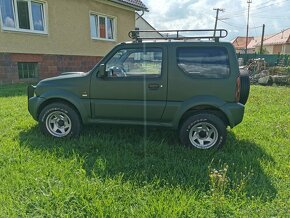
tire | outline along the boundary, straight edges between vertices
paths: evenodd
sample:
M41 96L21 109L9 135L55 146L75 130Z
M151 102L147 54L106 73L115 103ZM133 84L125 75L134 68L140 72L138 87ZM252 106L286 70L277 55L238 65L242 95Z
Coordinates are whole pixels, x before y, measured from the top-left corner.
M75 137L79 135L81 128L81 121L79 116L76 111L69 106L65 104L61 103L53 103L48 105L47 105L41 112L39 116L39 123L41 131L46 135L48 135L59 138L66 138Z
M240 75L240 100L239 102L244 105L245 105L248 99L250 90L250 81L248 73L244 73Z
M206 149L219 148L225 143L227 134L226 126L222 119L215 115L208 113L201 113L199 114L193 115L187 118L182 124L179 131L179 135L181 143L186 146L201 149Z

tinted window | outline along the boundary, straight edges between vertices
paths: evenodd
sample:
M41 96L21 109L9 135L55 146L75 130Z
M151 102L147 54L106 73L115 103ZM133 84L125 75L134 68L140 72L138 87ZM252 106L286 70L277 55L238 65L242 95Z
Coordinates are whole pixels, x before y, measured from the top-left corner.
M177 48L177 63L180 68L186 73L195 78L225 78L229 76L230 70L227 49L220 47L194 47L190 48Z

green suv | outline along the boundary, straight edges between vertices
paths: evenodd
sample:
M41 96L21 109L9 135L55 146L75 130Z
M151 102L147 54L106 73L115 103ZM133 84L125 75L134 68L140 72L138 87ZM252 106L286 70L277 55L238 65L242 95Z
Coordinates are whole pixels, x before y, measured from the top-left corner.
M234 127L242 121L244 113L244 105L247 100L249 92L249 76L240 74L235 50L230 43L218 42L226 30L217 30L221 35L213 37L191 37L177 36L181 33L177 30L177 35L156 40L142 40L138 35L140 31L133 31L129 34L135 41L118 44L93 69L86 73L78 72L63 73L59 76L42 80L35 86L28 86L28 109L33 118L38 121L41 129L45 134L60 138L78 136L81 130L82 125L107 123L112 124L126 124L156 126L173 128L179 132L180 141L185 145L201 149L207 149L221 146L226 140L226 126ZM216 41L204 41L203 38L212 38Z

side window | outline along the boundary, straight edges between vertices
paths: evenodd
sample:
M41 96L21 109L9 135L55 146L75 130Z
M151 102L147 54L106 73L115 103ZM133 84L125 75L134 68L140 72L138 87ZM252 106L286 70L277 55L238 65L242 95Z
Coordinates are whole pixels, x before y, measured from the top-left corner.
M188 74L194 78L224 78L228 77L230 73L230 69L228 55L226 48L220 47L193 47L189 48L177 48L177 63L180 68L187 74Z
M142 76L153 77L158 77L161 75L162 61L162 49L156 48L150 49L123 49L119 51L107 62L106 67L107 72L109 77L138 77Z

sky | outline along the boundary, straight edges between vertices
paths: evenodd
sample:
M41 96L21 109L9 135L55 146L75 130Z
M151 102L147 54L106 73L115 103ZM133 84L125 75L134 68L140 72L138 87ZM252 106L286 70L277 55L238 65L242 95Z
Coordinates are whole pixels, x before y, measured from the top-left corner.
M238 36L246 36L247 16L247 11L248 7L247 0L176 0L141 0L149 8L149 12L145 12L144 17L156 30L173 29L214 29L216 12L213 8L219 8L224 9L224 12L220 12L217 28L223 28L228 30L229 34L226 39L228 42ZM250 9L249 36L260 36L262 33L262 25L265 24L265 34L268 35L280 32L285 29L290 28L290 0L251 0Z

